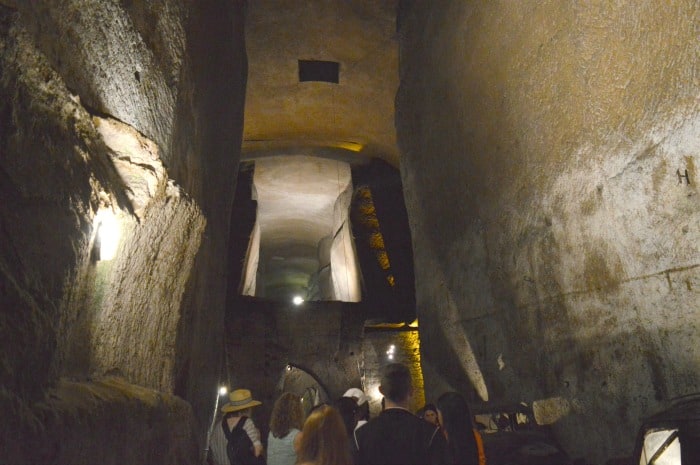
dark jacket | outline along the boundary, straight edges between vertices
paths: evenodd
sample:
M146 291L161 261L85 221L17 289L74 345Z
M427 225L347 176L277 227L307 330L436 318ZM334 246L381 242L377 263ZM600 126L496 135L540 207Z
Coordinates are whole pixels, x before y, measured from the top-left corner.
M392 408L384 411L377 417L366 424L355 432L359 449L359 465L440 465L444 463L446 446L445 437L440 433L438 428L415 416L407 410L396 408Z

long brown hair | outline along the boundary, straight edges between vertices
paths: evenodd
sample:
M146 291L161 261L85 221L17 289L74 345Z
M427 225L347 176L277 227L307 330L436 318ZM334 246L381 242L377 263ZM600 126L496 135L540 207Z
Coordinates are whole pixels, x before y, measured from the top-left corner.
M448 452L451 457L451 463L457 465L474 465L479 464L478 448L473 430L473 417L468 404L462 395L456 392L446 392L439 397L437 401L437 408L441 415L443 420L442 426L447 434Z
M311 462L317 465L352 465L349 449L348 436L340 413L334 407L323 405L311 413L304 424L301 441L298 452L299 463Z
M275 402L271 414L270 425L270 432L277 438L283 438L294 428L301 430L303 426L304 414L300 397L288 392L284 392Z

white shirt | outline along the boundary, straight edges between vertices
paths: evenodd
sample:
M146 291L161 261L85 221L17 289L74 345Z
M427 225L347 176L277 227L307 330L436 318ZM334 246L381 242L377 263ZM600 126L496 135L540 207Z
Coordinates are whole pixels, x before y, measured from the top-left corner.
M210 440L209 448L213 459L214 465L229 465L229 462L226 450L227 446L227 440L220 421L218 421L212 433ZM256 427L252 419L248 418L242 427L246 432L253 443L253 445L262 445L260 438L260 432Z

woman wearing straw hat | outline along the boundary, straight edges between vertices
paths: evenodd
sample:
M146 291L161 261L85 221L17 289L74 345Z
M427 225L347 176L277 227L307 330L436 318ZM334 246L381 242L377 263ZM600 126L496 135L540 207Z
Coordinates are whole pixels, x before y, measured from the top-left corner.
M263 447L260 438L260 433L250 416L252 412L252 408L261 404L261 402L253 399L251 392L247 389L239 389L232 391L229 395L229 401L221 409L223 416L220 427L216 428L212 435L210 448L212 453L212 457L215 465L229 465L230 462L227 453L227 447L228 439L237 426L243 429L251 441L253 448L253 456L257 459L261 459L263 455ZM242 422L240 426L238 422Z

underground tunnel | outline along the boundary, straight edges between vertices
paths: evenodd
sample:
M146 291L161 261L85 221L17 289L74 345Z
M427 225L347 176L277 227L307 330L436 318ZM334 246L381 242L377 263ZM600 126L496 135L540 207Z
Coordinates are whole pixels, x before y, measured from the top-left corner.
M648 463L652 444L665 444L668 463L693 463L687 447L697 439L697 398L700 382L700 204L697 185L700 148L700 4L691 0L662 2L484 1L265 0L45 1L0 0L0 413L0 464L202 464L222 388L247 388L263 403L254 418L264 433L274 400L283 391L301 396L305 408L340 397L348 387L362 387L369 397L373 417L379 413L378 370L391 360L408 364L417 388L412 410L448 391L461 392L475 411L475 423L513 432L542 431L566 456L560 463L595 464ZM496 463L516 446L536 454L545 449L484 433L487 455Z

